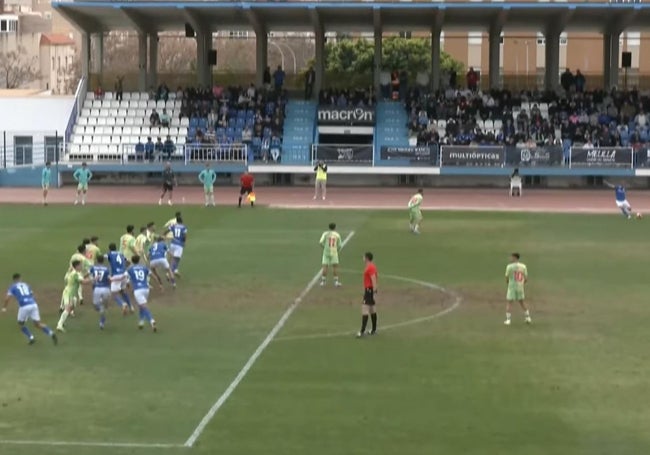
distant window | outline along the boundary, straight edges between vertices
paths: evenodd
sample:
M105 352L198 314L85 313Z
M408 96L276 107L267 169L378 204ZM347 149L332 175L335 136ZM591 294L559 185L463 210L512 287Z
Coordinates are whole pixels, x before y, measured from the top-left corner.
M28 165L32 164L33 160L32 156L33 154L33 136L14 136L14 165Z
M0 32L6 32L7 30L7 21L3 20L1 21L0 22Z

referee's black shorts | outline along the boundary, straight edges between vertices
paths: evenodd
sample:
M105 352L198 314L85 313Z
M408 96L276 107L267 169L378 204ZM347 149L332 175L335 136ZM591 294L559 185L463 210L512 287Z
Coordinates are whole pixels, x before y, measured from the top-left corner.
M249 194L253 192L253 188L250 186L242 186L240 189L240 195Z
M173 183L171 182L164 182L163 185L163 190L166 191L173 191Z
M375 305L374 294L374 289L372 288L365 288L364 291L363 300L363 304L366 305L371 306Z

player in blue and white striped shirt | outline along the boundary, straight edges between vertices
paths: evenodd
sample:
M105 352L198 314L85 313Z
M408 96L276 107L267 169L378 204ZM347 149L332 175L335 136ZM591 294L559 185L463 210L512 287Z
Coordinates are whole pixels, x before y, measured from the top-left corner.
M18 305L18 315L17 319L21 332L27 337L29 344L35 343L35 338L25 324L28 320L32 320L35 326L43 331L47 336L51 337L52 341L56 345L58 341L56 334L46 325L41 322L38 305L35 299L32 291L29 285L21 280L21 276L18 272L13 275L13 283L9 288L6 295L2 309L3 313L7 311L7 307L11 298L15 299Z
M93 305L100 315L99 326L102 331L104 329L106 320L106 305L110 299L111 295L110 286L111 288L110 272L109 268L104 265L104 257L100 255L96 258L97 263L90 268L90 276L93 277Z
M156 324L150 311L147 306L150 290L149 280L150 278L150 270L145 266L140 264L140 257L136 255L131 258L132 265L127 272L134 296L139 308L139 328L143 329L145 320L149 322L154 332L158 331L157 330Z

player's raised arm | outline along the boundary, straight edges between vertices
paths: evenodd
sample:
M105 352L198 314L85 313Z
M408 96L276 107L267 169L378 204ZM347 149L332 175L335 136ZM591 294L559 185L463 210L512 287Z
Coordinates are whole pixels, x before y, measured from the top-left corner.
M2 312L6 312L11 298L12 297L11 293L8 292L5 296L4 301L3 300Z
M603 184L612 189L613 189L617 186L613 184L606 180L603 180Z

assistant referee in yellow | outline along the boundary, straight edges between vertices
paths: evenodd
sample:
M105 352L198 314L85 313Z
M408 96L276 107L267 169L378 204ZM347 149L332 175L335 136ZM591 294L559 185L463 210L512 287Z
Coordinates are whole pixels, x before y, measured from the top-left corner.
M319 196L324 200L326 199L326 195L327 175L328 167L323 161L319 161L314 168L315 173L316 171L315 188L315 193L313 199L316 200Z

